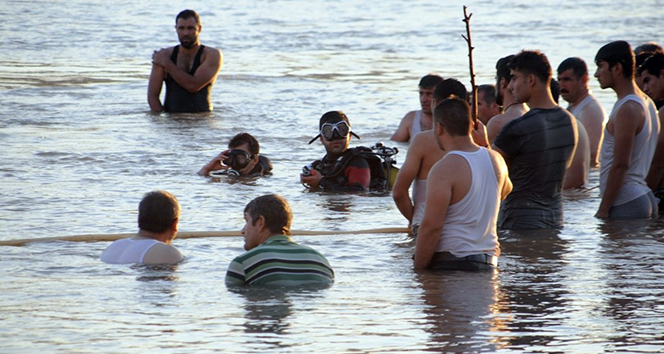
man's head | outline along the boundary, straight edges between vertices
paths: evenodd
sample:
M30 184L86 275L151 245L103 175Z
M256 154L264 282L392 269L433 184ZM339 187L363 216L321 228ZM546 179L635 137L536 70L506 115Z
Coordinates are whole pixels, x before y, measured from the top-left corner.
M251 135L247 133L239 133L232 138L228 144L229 150L229 159L226 164L243 175L249 174L259 160L260 146L257 140Z
M615 41L605 45L599 49L595 57L595 62L598 66L594 76L598 79L601 89L609 88L613 88L616 80L623 79L631 80L634 78L635 64L635 58L630 46L626 41Z
M638 73L642 80L643 86L643 91L655 101L664 100L664 53L655 53L644 62L638 69Z
M514 57L514 55L510 55L499 59L496 64L496 100L497 104L503 106L504 104L504 94L509 94L507 88L511 79L510 70L508 64L510 60Z
M288 203L283 197L273 194L269 194L254 199L245 207L244 211L245 225L242 231L245 241L244 250L251 250L264 242L269 237L273 235L290 235L290 230L292 218L292 212Z
M139 229L157 234L163 233L173 229L177 230L177 222L180 217L180 206L178 200L168 191L158 190L145 194L139 205L138 225Z
M492 117L501 113L501 107L496 102L496 91L494 85L483 84L478 86L477 93L478 118L485 126Z
M464 136L470 136L470 132L473 124L470 112L470 107L466 100L460 99L453 97L441 101L434 109L434 119L435 125L434 133L438 142L439 147L443 149L442 139L445 133L451 137Z
M654 42L650 42L644 43L638 46L634 49L634 55L638 55L645 52L654 53L658 52L663 53L664 53L664 48L660 45L658 43Z
M434 74L429 74L423 77L422 77L419 83L419 97L421 105L422 111L426 114L431 114L431 104L432 96L434 89L443 79L441 76Z
M452 96L453 95L460 99L467 100L468 98L468 92L466 88L459 80L452 78L447 79L443 80L435 86L433 93L431 102L432 106L431 109L435 108L441 101Z
M319 121L319 134L308 143L311 144L315 139L320 137L321 142L324 146L329 157L337 157L344 153L349 146L351 138L351 134L359 139L359 136L352 132L350 123L346 115L341 111L331 111L324 114Z
M557 80L553 78L552 78L550 82L550 89L552 97L556 104L559 102L560 90L560 86Z
M568 102L572 104L576 104L585 96L588 91L588 82L589 78L587 65L581 58L575 57L570 57L561 62L557 69L558 78L560 89L560 95Z
M188 49L192 48L198 44L198 37L202 28L199 16L195 11L187 9L180 12L176 17L176 29L180 43L184 48Z
M528 50L523 50L512 58L508 64L510 71L511 79L508 88L514 96L517 102L525 103L529 101L534 92L538 90L543 90L550 91L551 67L547 57L542 53L538 51Z

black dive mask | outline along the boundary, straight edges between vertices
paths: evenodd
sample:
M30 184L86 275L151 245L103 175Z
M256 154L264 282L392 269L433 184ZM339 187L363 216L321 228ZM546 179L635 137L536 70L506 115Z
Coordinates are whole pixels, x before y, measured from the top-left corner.
M233 149L228 152L228 159L223 163L228 166L229 166L234 170L239 171L247 167L254 156L244 150L238 149Z

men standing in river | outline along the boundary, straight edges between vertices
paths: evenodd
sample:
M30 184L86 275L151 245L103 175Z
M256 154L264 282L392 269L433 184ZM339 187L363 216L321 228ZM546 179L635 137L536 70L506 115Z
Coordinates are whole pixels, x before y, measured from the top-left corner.
M550 86L552 71L547 57L541 52L524 50L509 60L510 78L509 89L518 103L527 103L531 110L522 116L507 123L500 132L493 143L493 148L504 157L509 167L509 176L514 185L513 192L502 202L498 225L502 229L538 229L561 228L563 220L561 189L566 170L570 165L578 140L576 121L571 114L557 105L552 97Z
M503 107L503 113L492 117L487 123L486 128L489 142L493 142L500 131L508 122L520 117L528 111L528 107L524 104L516 101L512 93L508 90L508 86L511 80L510 71L508 63L515 55L509 55L498 60L496 64L496 103Z
M192 10L184 10L176 16L176 31L181 44L174 47L164 48L154 52L152 58L153 64L148 86L148 102L152 111L159 112L208 112L213 109L210 94L222 65L223 59L222 53L218 49L201 45L199 41L199 37L202 27L198 14ZM162 84L165 80L166 86L166 93L163 105L160 100Z
M401 142L408 142L419 132L431 129L433 125L433 114L431 110L431 102L434 89L439 82L443 81L443 78L435 74L429 74L421 78L419 85L419 97L421 106L421 110L413 111L409 112L403 117L397 130L391 138L391 140Z

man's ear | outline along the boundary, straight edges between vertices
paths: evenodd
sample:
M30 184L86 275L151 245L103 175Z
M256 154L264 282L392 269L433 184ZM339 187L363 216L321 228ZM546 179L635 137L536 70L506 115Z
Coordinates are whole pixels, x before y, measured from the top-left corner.
M436 122L435 124L434 122L435 128L436 137L437 136L442 136L444 131L444 126L443 128L442 124Z
M176 232L178 231L178 227L179 219L177 218L173 221L172 225L172 229L175 233Z
M532 87L536 85L537 81L537 79L534 74L528 74L526 78L526 80L528 87Z
M265 218L263 215L261 215L254 221L254 225L260 233L266 227Z
M499 82L500 89L506 89L508 85L509 84L505 78L501 78Z
M587 85L589 81L589 76L586 72L586 74L582 75L581 80L584 85Z

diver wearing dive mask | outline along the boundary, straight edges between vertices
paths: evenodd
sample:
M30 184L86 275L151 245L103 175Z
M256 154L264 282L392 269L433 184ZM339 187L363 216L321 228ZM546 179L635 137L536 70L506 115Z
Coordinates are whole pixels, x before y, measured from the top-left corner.
M219 171L218 173L234 176L248 176L269 174L272 169L272 165L269 159L259 153L260 149L259 143L254 137L247 133L240 133L231 139L228 150L223 151L202 168L198 173L200 175L208 175L212 172Z

